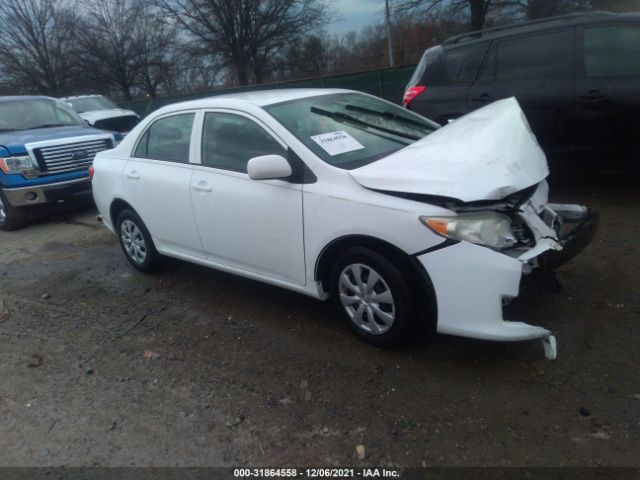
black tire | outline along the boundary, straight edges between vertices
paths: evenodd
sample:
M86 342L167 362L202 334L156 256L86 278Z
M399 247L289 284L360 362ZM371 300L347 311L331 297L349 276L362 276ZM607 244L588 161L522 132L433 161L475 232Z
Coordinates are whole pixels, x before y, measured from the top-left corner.
M137 269L146 273L153 273L159 270L161 263L161 256L157 251L151 237L150 233L137 213L129 209L124 209L118 214L116 222L116 229L121 247L128 261ZM132 244L131 239L138 240ZM130 239L129 243L125 240Z
M392 346L402 343L414 326L416 310L407 280L400 270L388 258L373 250L362 247L354 247L348 249L338 258L333 267L330 278L330 296L335 305L340 311L348 326L358 337L376 346ZM357 291L341 285L340 277L344 272L351 281L351 285L356 284L353 268L357 268L361 275L361 280L367 288L373 288L372 293L361 295ZM378 280L371 286L366 283L372 271L378 274L382 281ZM342 305L341 292L347 297L350 303L355 298L362 298L348 306ZM386 291L391 293L392 304L375 299L388 299ZM393 320L384 322L381 315L393 315ZM358 309L362 309L359 325L356 319ZM373 319L369 318L373 313Z
M24 219L20 212L20 210L10 205L3 192L0 188L0 230L5 231L11 231L19 229L25 225Z

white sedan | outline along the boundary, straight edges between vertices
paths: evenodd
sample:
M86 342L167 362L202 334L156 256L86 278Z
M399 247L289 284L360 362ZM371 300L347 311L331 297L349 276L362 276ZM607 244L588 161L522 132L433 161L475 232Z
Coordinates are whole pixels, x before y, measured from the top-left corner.
M114 149L97 154L93 165L93 193L104 224L118 235L124 253L133 266L147 273L156 270L163 256L170 256L287 288L320 299L332 298L356 335L378 345L398 342L420 322L432 322L438 332L495 341L543 340L547 357L555 357L555 339L546 328L503 319L503 303L518 295L522 275L564 262L584 248L595 233L597 216L585 206L548 204L547 163L515 99L502 100L467 115L442 128L427 119L376 97L346 90L292 89L221 96L170 105L150 114Z

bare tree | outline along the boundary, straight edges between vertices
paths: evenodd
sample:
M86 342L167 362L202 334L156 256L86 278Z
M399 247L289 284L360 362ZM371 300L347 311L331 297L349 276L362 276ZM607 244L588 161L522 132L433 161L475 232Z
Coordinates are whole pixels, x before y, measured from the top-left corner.
M217 58L210 56L192 55L187 48L183 46L178 52L171 67L171 71L165 84L166 88L174 93L181 94L192 93L212 90L224 80L224 68L217 62Z
M329 20L329 10L325 0L155 0L156 4L175 18L191 36L199 47L191 52L212 56L219 56L223 64L232 68L240 85L248 85L251 72L256 82L262 82L274 57L280 53L290 40L309 30L322 25Z
M58 0L0 0L0 62L3 72L3 80L23 90L57 96L65 93L69 90L77 72L74 67L75 57L73 53L75 37L76 14L72 4Z
M318 35L312 34L305 38L302 38L291 43L287 50L284 65L293 76L302 77L308 77L320 75L326 70L327 64L327 58L326 45Z
M443 11L451 15L468 14L469 30L477 30L482 29L485 25L487 16L491 8L496 4L496 0L400 0L397 5L397 10L402 12L418 10L429 16L442 16Z
M399 0L397 10L402 12L411 11L417 11L442 21L445 17L453 18L463 16L467 16L469 29L472 31L484 28L488 20L499 23L525 19L534 19L546 17L572 12L591 10L595 0Z
M177 43L177 29L175 23L156 12L148 11L144 17L139 19L135 34L137 38L138 48L138 85L147 95L153 97L158 95L160 86L169 87L175 68L179 61L180 49Z
M141 44L139 36L139 24L146 13L145 3L141 0L111 0L107 2L100 0L83 0L85 14L82 27L79 31L80 44L82 51L80 59L86 75L107 83L120 90L126 100L130 100L132 96L132 90L137 81L140 70L140 62Z
M592 9L592 4L591 0L521 0L517 2L519 9L527 19L535 19L553 16L572 12L588 10Z

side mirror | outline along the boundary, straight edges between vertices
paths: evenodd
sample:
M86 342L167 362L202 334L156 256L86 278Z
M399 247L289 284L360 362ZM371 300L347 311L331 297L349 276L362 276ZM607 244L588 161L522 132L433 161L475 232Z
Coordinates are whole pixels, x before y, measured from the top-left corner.
M292 168L286 159L280 155L265 155L252 158L248 161L247 170L249 177L254 180L282 179L292 176Z

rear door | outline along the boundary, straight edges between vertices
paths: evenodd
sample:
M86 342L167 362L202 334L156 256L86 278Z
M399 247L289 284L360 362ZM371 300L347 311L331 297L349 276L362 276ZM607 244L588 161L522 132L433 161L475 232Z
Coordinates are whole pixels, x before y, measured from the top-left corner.
M574 131L577 152L582 159L592 161L594 167L621 171L639 168L640 161L640 24L607 24L585 26L579 30L578 39L579 66L576 90L577 96L576 127Z
M160 117L151 124L136 145L133 156L128 160L124 170L124 179L129 201L146 225L158 247L189 255L203 258L204 255L192 210L190 196L190 183L193 167L189 162L193 155L192 149L196 112L181 112Z
M566 160L571 151L571 124L575 110L574 101L575 73L575 32L573 28L569 28L521 36L506 38L494 41L479 77L469 91L468 104L469 110L473 110L499 99L515 96L519 102L539 142L551 162L560 162Z

